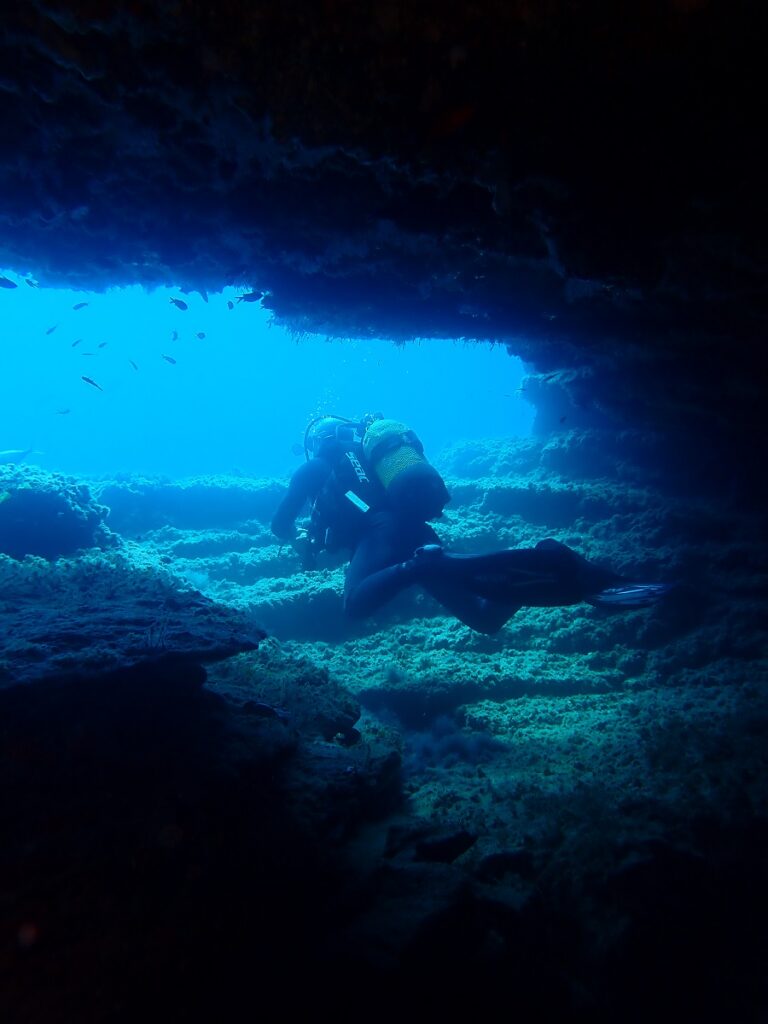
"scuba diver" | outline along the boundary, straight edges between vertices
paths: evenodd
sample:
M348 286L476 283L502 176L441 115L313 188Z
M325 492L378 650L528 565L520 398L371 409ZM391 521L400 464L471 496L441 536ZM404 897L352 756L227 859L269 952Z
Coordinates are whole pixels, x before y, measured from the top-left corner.
M349 618L366 618L407 587L418 584L463 623L479 633L494 634L522 606L554 607L584 602L611 609L635 608L653 604L670 589L669 585L629 582L611 570L594 565L557 540L545 539L532 548L502 550L483 555L453 554L445 551L429 520L439 519L450 496L441 475L426 459L420 439L404 424L375 413L357 421L327 414L310 422L304 437L305 462L293 473L287 491L272 520L271 530L280 541L292 543L305 568L313 568L318 551L349 551L351 556L345 579L344 609ZM296 519L308 501L312 507L307 531L297 531Z

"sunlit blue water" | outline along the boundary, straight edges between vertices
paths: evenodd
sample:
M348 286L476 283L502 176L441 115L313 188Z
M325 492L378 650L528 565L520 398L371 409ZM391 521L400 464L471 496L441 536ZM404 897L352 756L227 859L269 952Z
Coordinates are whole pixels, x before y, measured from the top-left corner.
M431 458L458 439L518 436L530 433L534 410L516 391L524 375L523 364L500 346L491 347L432 340L397 347L388 341L332 341L315 338L296 339L269 322L270 314L255 303L238 303L234 288L208 297L163 289L148 293L137 287L93 294L31 287L18 274L0 270L2 275L18 283L17 289L0 289L2 372L0 379L0 450L34 448L27 461L48 469L84 475L109 475L126 472L179 476L236 472L258 476L288 476L300 459L293 451L311 417L330 412L354 418L373 410L408 423L419 434ZM169 301L174 296L188 303L184 312Z

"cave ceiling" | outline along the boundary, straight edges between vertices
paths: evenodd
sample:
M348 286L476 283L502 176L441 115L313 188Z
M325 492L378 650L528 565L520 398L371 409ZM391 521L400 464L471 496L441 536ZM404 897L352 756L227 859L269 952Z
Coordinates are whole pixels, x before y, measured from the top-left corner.
M263 302L290 330L345 337L457 337L505 342L541 372L570 372L574 393L627 421L696 424L706 420L755 432L762 420L762 355L768 310L766 278L766 17L762 4L684 0L628 3L538 2L400 2L193 0L35 0L2 7L0 43L0 264L34 276L42 285L97 289L132 283L176 285L213 292L229 284L265 292Z

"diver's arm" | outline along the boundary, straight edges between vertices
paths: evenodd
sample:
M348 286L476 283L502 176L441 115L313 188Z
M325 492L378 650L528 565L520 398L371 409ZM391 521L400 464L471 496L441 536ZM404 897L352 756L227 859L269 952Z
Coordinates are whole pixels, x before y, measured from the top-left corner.
M313 459L312 461L303 463L293 474L289 482L288 489L273 517L271 524L272 533L281 541L291 541L296 535L295 520L307 502L314 499L325 482L332 468L323 459Z

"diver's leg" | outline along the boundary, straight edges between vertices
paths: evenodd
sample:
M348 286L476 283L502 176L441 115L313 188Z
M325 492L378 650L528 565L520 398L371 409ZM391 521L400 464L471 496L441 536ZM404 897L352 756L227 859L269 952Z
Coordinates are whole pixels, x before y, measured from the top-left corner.
M554 540L544 540L532 549L503 550L485 555L454 555L442 552L422 552L413 558L415 580L429 590L444 583L462 586L469 592L499 605L510 607L533 606L545 607L567 605L581 602L588 596L617 585L622 579L614 572L594 565L564 545Z
M520 606L557 606L577 603L620 580L616 573L593 565L570 549L554 540L541 541L534 549L505 550L483 555L455 555L444 552L433 529L425 523L406 528L389 515L379 514L371 523L369 531L356 550L347 572L344 601L345 613L353 618L365 618L413 583L421 585L459 619L478 631L495 633ZM412 556L418 546L426 549Z
M355 550L346 574L344 596L344 610L349 617L359 619L369 616L403 590L418 582L413 551L421 545L438 544L438 539L433 529L423 522L405 527L387 513L377 513L371 519L368 532Z
M424 589L449 612L460 621L474 631L490 635L497 633L518 609L519 605L503 604L480 596L469 591L464 584L440 583L424 583Z
M417 583L423 566L413 558L414 549L424 545L439 547L439 540L434 530L427 523L405 529L389 517L380 517L372 522L372 528L355 551L345 579L344 609L347 615L353 618L363 618L371 614L406 588ZM493 634L499 630L518 607L491 601L471 592L461 583L453 583L447 579L425 582L425 589L453 615L470 628L482 633Z

